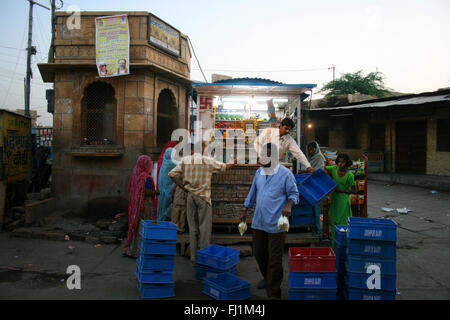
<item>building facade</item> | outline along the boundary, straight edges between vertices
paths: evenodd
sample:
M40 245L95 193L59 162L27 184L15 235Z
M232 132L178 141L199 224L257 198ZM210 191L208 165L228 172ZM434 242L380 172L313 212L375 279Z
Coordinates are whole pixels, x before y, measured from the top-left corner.
M379 99L350 104L334 108L320 108L304 110L304 136L307 141L317 140L323 150L331 150L349 154L352 159L357 159L364 153L368 153L370 161L381 162L378 172L390 172L401 173L414 173L431 175L450 176L450 89L432 92Z
M190 64L191 54L186 36L180 33L180 56L174 55L150 43L149 34L151 15L147 12L81 12L79 28L70 28L70 14L59 11L56 16L55 57L53 63L38 64L44 82L54 83L54 102L53 137L54 159L52 173L52 191L57 198L67 204L85 210L93 200L102 199L126 207L128 181L138 157L143 154L150 155L155 163L163 147L170 139L172 131L177 128L188 128L189 118ZM96 33L95 18L127 13L129 24L130 46L130 75L99 79L96 64Z

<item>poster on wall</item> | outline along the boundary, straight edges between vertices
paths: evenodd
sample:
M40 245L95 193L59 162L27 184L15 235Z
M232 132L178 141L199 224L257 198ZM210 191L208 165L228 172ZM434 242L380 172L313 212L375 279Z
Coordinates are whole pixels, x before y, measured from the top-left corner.
M149 21L149 41L153 44L162 49L168 52L177 56L181 56L181 49L180 32L176 30L161 20L150 14Z
M128 18L126 14L122 15L119 15L103 17L98 17L95 19L96 25L96 61L99 77L111 77L131 74L130 73L129 62L129 27Z

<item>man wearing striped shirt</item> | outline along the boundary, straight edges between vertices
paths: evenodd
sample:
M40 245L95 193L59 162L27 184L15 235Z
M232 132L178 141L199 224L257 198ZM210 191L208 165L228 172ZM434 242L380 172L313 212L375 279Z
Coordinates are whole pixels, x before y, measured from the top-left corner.
M194 152L194 145L191 145L191 156L183 157L176 167L170 171L168 175L174 182L177 185L188 193L187 200L187 217L189 229L191 262L196 265L196 250L209 246L211 241L212 221L211 192L211 180L213 172L222 172L233 166L233 164L225 164L203 154L208 146L204 141L202 144L202 154ZM179 178L183 175L183 181Z

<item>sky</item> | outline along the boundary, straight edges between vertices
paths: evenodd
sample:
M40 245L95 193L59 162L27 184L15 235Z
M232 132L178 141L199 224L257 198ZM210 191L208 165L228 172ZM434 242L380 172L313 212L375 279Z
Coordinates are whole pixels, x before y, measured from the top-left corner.
M336 78L342 74L362 70L364 74L377 71L384 73L386 86L398 92L417 93L431 91L450 86L450 0L398 0L394 1L380 0L317 0L313 1L293 0L191 0L166 0L162 1L140 0L71 0L63 2L63 11L74 5L85 11L147 11L154 14L189 37L207 81L211 81L211 74L216 73L239 77L259 77L287 83L298 83L316 84L318 88L313 91L313 99L322 96L316 91L333 78L331 66L335 66ZM0 1L0 29L2 33L0 46L0 109L24 109L23 81L26 71L26 56L28 17L28 0ZM31 110L37 110L39 115L38 124L52 125L52 115L46 112L45 90L53 85L43 83L36 63L46 62L50 41L50 11L34 5L33 42L39 53L32 60L33 76L31 94ZM191 61L191 79L205 81L194 56ZM38 0L43 4L49 6L49 0Z

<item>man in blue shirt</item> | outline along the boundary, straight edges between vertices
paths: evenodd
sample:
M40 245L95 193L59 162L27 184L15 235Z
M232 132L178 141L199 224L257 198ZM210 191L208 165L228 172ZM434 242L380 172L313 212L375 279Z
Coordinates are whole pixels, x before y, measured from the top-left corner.
M256 204L252 225L253 233L253 251L264 280L266 291L269 298L281 298L281 284L283 277L283 269L282 262L286 233L284 229L279 230L277 224L281 215L290 217L292 206L299 203L299 194L294 176L291 171L278 163L278 157L272 157L272 154L278 155L278 151L275 144L270 143L263 146L263 152L267 157L261 159L262 167L257 170L249 193L245 201L241 216L241 221L245 222L248 208L252 208ZM257 286L263 288L264 284Z

